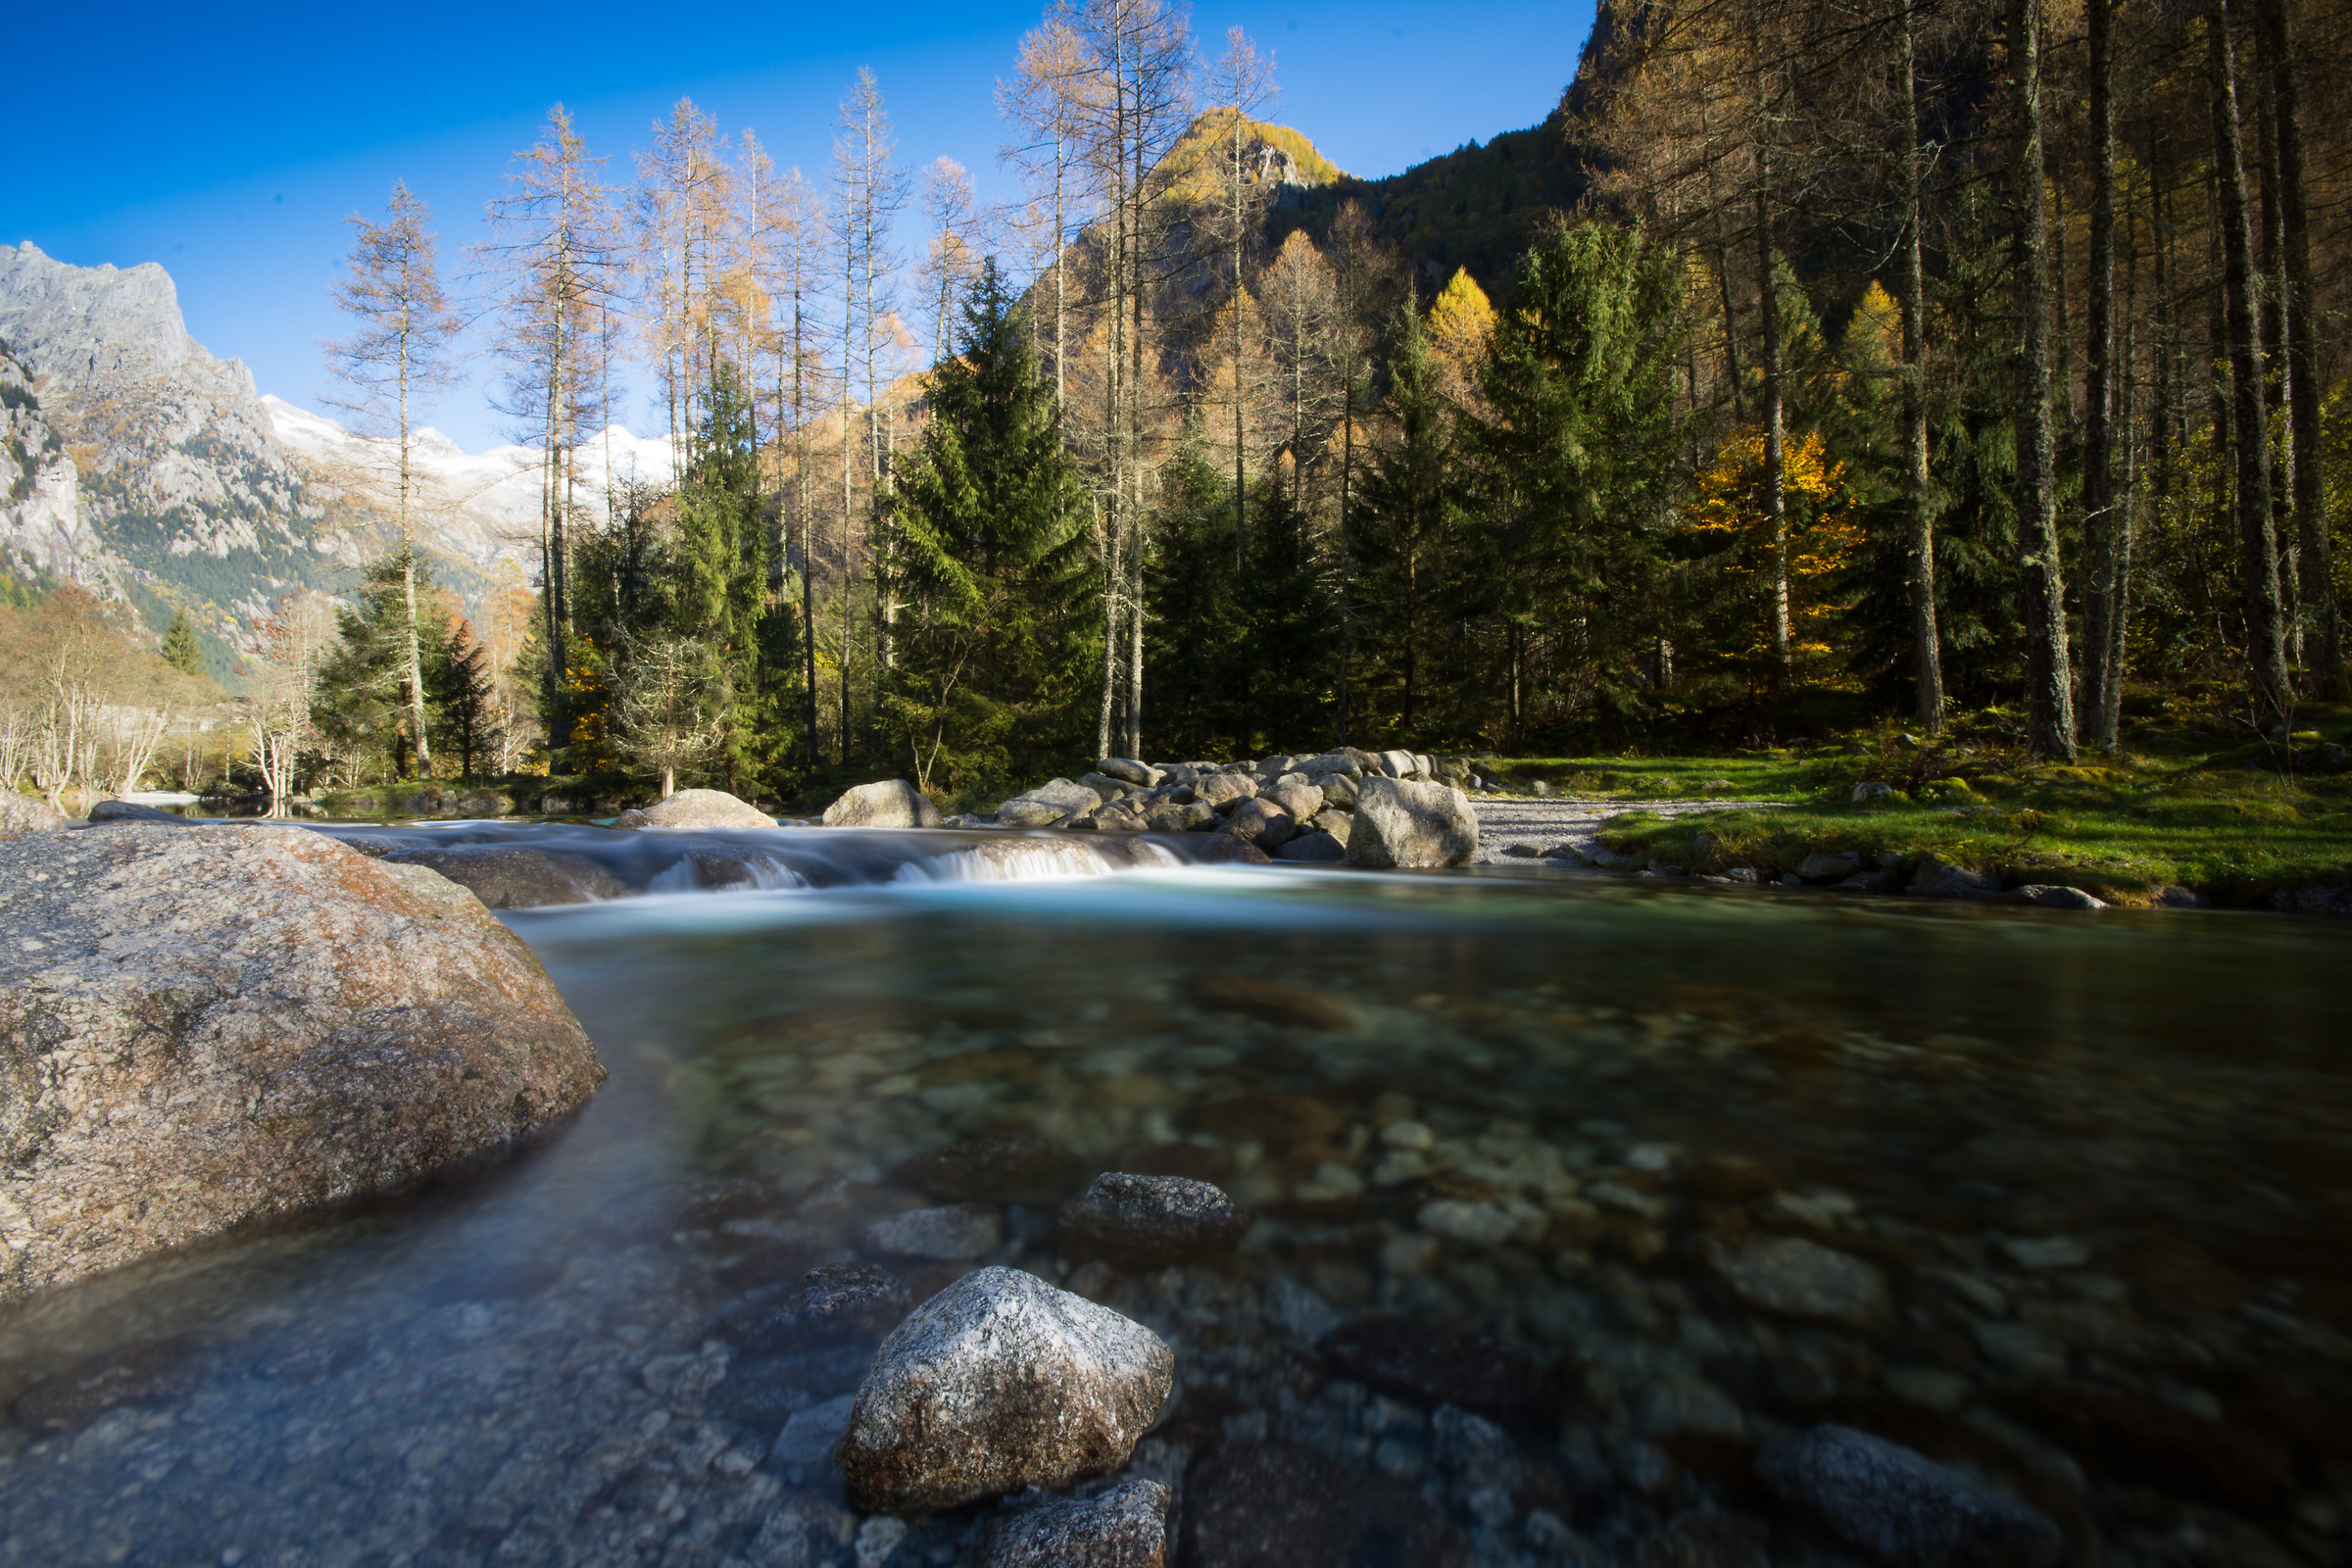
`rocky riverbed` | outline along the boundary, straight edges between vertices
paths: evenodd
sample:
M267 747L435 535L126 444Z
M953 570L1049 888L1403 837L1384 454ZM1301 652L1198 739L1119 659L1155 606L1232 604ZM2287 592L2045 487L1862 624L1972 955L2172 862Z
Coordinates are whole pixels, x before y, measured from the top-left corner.
M1161 1516L1175 1563L1587 1565L2095 1561L2138 1565L2335 1563L2352 1538L2352 1462L2337 1415L2352 1387L2352 1298L2329 1242L2352 1216L2352 1093L2327 1042L2326 933L2279 922L2200 935L2137 914L2062 927L1995 908L1651 898L1644 886L1261 879L1207 895L1097 882L792 900L621 905L517 917L612 1065L615 1079L553 1149L469 1188L112 1277L0 1320L0 1562L893 1565L1041 1561L1075 1529L1131 1544ZM1168 1351L1167 1399L1098 1407L1130 1455L1067 1496L886 1501L835 1462L889 1331L990 1270L1014 1270L1137 1324Z

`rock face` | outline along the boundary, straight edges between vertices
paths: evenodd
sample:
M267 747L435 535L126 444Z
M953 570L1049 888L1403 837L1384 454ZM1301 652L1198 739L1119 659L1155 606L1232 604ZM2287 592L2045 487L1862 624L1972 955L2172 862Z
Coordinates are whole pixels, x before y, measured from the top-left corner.
M853 787L826 808L822 818L824 825L883 828L937 827L943 825L942 815L932 803L908 782L896 779Z
M1055 1488L1119 1467L1159 1413L1171 1388L1175 1362L1166 1345L1142 1325L1014 1269L989 1268L964 1276L915 1311L884 1341L860 1388L836 1454L855 1508L905 1515L925 1514L1028 1486Z
M1249 1217L1237 1211L1227 1194L1207 1182L1177 1177L1109 1173L1097 1177L1085 1193L1062 1208L1058 1222L1058 1242L1063 1252L1076 1257L1102 1257L1126 1268L1148 1268L1209 1255L1231 1249L1249 1228Z
M647 808L622 813L613 826L625 829L660 828L692 829L765 828L777 825L773 817L727 792L704 789L680 790Z
M466 847L443 850L408 849L390 851L381 858L388 862L424 866L472 892L487 908L502 909L570 905L628 897L632 890L609 869L587 857L557 851L498 846Z
M1348 864L1373 868L1452 866L1466 863L1477 854L1479 822L1465 795L1447 785L1380 777L1363 780L1346 852Z
M1165 1522L1169 1501L1168 1488L1152 1480L1126 1482L1088 1500L1054 1500L1004 1517L992 1529L981 1562L982 1568L1163 1568L1166 1561Z
M2056 1561L2062 1544L2059 1530L2043 1515L1906 1447L1844 1426L1824 1425L1768 1446L1757 1460L1757 1474L1782 1499L1811 1512L1839 1537L1883 1563L1910 1568L2036 1568Z
M21 795L12 790L0 791L0 833L49 832L64 828L70 819L43 801Z
M0 1299L64 1282L263 1216L380 1189L513 1141L579 1104L604 1078L592 1046L530 952L469 894L425 868L376 862L327 837L289 827L201 827L122 824L0 844Z

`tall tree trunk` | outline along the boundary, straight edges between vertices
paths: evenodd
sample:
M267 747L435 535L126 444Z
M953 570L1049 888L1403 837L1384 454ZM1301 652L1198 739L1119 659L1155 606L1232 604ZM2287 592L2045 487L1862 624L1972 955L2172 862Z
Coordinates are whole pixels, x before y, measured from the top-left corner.
M2310 634L2304 656L2318 695L2339 699L2352 693L2347 679L2325 502L2316 299L2311 257L2306 162L2301 127L2292 9L2286 0L2259 0L2264 33L2269 42L2270 71L2276 115L2281 243L2283 255L2293 498L2304 618Z
M2245 621L2251 696L2264 722L2284 722L2290 704L2278 554L2273 520L2266 397L2260 358L2260 316L2227 0L2208 0L2207 52L2224 258L2223 297L2231 383L2236 522L2240 548L2240 588Z
M1246 570L1248 537L1246 500L1244 361L1243 205L1241 187L1241 115L1238 106L1235 111L1232 149L1232 254L1234 318L1230 349L1233 384L1235 564L1237 574Z
M2113 399L2112 349L2116 158L2113 90L2112 0L2087 0L2090 126L2093 195L2090 218L2082 499L2091 579L2085 605L2085 649L2083 685L2090 744L2112 750L2116 740L2118 717L2110 709L2110 659L2115 648L2111 628L2123 588L2118 574L2113 488Z
M1786 687L1793 675L1785 453L1786 424L1781 331L1777 301L1777 272L1771 209L1773 106L1759 0L1749 0L1750 44L1754 54L1755 179L1752 199L1762 358L1766 503L1771 543L1773 636L1780 680Z
M412 482L412 428L409 340L404 332L398 347L398 438L397 514L405 610L406 670L415 766L419 777L430 776L430 749L426 729L416 586L414 535L411 514Z
M1352 651L1350 505L1352 470L1352 415L1355 390L1354 340L1351 336L1348 352L1343 410L1343 459L1338 517L1339 606L1341 628L1341 659L1337 697L1338 718L1336 744L1348 744L1350 723ZM1355 331L1354 306L1351 301L1346 330Z
M2127 204L2126 289L2121 314L2120 372L2111 376L2111 429L2121 428L2124 442L2124 474L2120 492L2112 502L2110 538L2112 589L2106 623L2107 650L2102 664L2106 689L2098 697L2107 727L2097 742L2112 752L2119 738L2138 493L2138 445L2135 387L2138 252L2136 207Z
M2285 437L2291 426L2291 389L2285 346L2289 329L2276 122L2275 79L2267 28L2257 26L2256 113L2260 204L2258 294L2266 303L2260 325L2267 429L2271 437L2273 537L2278 562L2283 638L2290 670L2302 661L2302 634L2297 556L2292 544L2294 520L2289 508L2294 479L2292 445Z
M1904 184L1905 218L1900 304L1904 346L1903 416L1908 568L1913 614L1915 678L1918 721L1931 735L1940 730L1944 720L1934 529L1930 483L1926 373L1924 252L1924 176L1915 65L1915 11L1907 4L1900 32L1899 81L1904 119Z
M2052 359L2040 69L2042 12L2038 0L2012 0L2010 39L2017 144L2011 183L2018 208L2015 248L2022 331L2017 380L2017 501L2025 597L2031 743L2037 755L2074 760L2076 733L2054 492L2055 447L2051 402Z

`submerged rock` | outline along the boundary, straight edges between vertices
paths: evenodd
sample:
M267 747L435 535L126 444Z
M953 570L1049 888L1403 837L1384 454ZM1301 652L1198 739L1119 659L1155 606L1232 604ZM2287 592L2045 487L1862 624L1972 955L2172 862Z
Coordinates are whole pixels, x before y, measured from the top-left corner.
M2012 889L2000 895L2000 902L2029 904L2043 907L2093 910L2107 908L2106 902L2082 890L2068 886L2031 884Z
M797 1326L814 1337L867 1338L880 1336L904 1319L912 1306L912 1293L906 1282L886 1271L866 1265L843 1263L823 1265L809 1271L801 1280L793 1312Z
M961 1201L1040 1203L1061 1200L1085 1181L1086 1162L1068 1147L1034 1134L1007 1133L966 1139L907 1159L894 1172L895 1179L939 1198Z
M982 1568L1163 1568L1166 1561L1166 1516L1170 1499L1167 1488L1152 1480L1133 1480L1085 1500L1055 1499L1004 1515L993 1525L980 1563Z
M1196 1457L1186 1474L1179 1531L1179 1559L1191 1568L1356 1568L1370 1563L1416 1568L1466 1568L1472 1559L1465 1542L1422 1493L1367 1471L1353 1469L1298 1444L1259 1440L1224 1443Z
M964 1261L979 1257L996 1248L1003 1240L1003 1219L995 1207L971 1202L913 1209L875 1221L859 1229L858 1240L864 1250L892 1256L939 1261Z
M825 808L822 819L825 826L890 828L938 827L945 824L940 812L930 800L906 781L894 779L853 787Z
M385 861L425 866L471 892L487 908L498 909L564 906L628 897L633 891L608 868L587 857L569 853L510 846L464 846L447 849L398 849L381 856Z
M727 792L704 789L681 790L648 807L619 814L613 826L623 829L661 828L699 829L764 828L776 826L774 818Z
M0 843L0 1298L23 1294L219 1232L240 1221L377 1190L515 1140L577 1105L605 1077L590 1042L528 949L464 889L423 867L377 862L325 836L282 827L116 825Z
M2059 1530L2045 1516L1908 1448L1848 1427L1824 1425L1768 1446L1757 1459L1757 1474L1782 1499L1811 1512L1840 1538L1884 1563L1911 1568L2036 1568L2056 1561L2062 1543Z
M102 1353L37 1381L17 1396L11 1408L17 1425L32 1432L78 1429L119 1404L149 1406L171 1403L186 1394L196 1383L195 1342L183 1337L137 1342Z
M1343 1325L1326 1336L1318 1348L1333 1368L1373 1388L1434 1405L1450 1404L1517 1429L1541 1425L1553 1404L1543 1368L1527 1352L1489 1336L1464 1334L1400 1317L1372 1317Z
M884 1341L860 1388L836 1454L856 1508L906 1515L924 1514L1029 1486L1058 1488L1122 1465L1165 1403L1173 1380L1174 1355L1156 1334L1119 1314L1017 1270L997 1267L964 1276L920 1307Z
M1215 832L1206 835L1198 842L1197 860L1204 863L1272 864L1272 858L1257 845L1230 834Z
M1790 1317L1861 1327L1877 1322L1886 1314L1890 1303L1884 1278L1877 1268L1849 1254L1800 1238L1767 1237L1733 1240L1711 1236L1701 1249L1710 1267L1749 1305Z
M1363 780L1347 847L1347 863L1371 868L1453 866L1468 863L1478 851L1479 829L1476 815L1465 794L1446 785L1382 777Z
M1079 1258L1102 1257L1122 1267L1140 1269L1208 1256L1231 1249L1249 1229L1250 1218L1236 1210L1228 1195L1210 1183L1181 1177L1108 1173L1098 1177L1083 1195L1061 1208L1056 1239L1064 1254Z

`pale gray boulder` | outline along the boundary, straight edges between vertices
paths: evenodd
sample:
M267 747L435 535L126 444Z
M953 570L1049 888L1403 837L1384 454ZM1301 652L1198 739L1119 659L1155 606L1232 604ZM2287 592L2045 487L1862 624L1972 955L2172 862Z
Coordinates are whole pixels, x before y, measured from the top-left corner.
M1160 1413L1172 1386L1175 1358L1165 1343L1142 1325L1021 1271L994 1266L965 1275L921 1306L884 1340L856 1396L847 1430L835 1451L854 1508L906 1516L926 1514L1031 1486L1054 1489L1120 1467Z
M1468 863L1478 849L1479 829L1476 815L1465 794L1443 784L1368 776L1361 785L1347 844L1348 864L1370 868L1452 866Z
M1262 796L1244 800L1226 814L1223 831L1271 852L1289 841L1298 833L1298 821L1287 811Z
M853 787L828 807L822 816L823 825L879 828L940 827L945 824L941 814L931 801L906 781L895 779Z
M395 849L380 858L389 862L424 866L467 889L489 909L523 908L572 905L629 897L632 890L608 868L592 858L572 853L518 846L484 845L430 849Z
M1300 775L1294 773L1283 775L1272 785L1259 791L1258 798L1276 805L1301 822L1311 819L1324 806L1324 791Z
M1001 805L995 814L999 824L1017 827L1037 828L1062 825L1077 815L1098 809L1103 803L1099 793L1067 779L1055 778L1048 783L1011 798Z
M1004 1515L992 1526L980 1562L982 1568L1163 1568L1166 1561L1166 1520L1171 1494L1161 1483L1141 1479L1126 1482L1088 1499L1051 1499Z
M520 1139L582 1102L605 1076L591 1044L529 950L464 889L423 867L378 862L326 836L284 827L124 824L0 842L0 1300L63 1283L255 1219L384 1189Z
M727 792L704 789L681 790L648 807L620 813L613 826L624 829L661 828L693 829L769 828L776 825L774 818Z
M43 801L9 790L0 790L0 833L51 832L66 828L70 818Z

